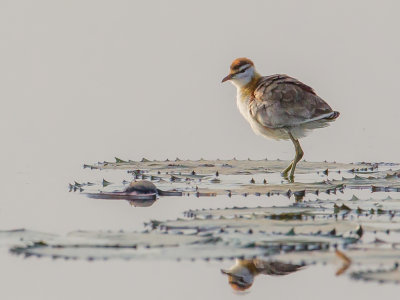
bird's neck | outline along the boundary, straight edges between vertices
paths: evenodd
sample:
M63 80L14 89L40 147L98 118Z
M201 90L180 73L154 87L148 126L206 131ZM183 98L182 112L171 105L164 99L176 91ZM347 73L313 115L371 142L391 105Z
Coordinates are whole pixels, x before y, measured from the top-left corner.
M246 97L253 95L253 93L255 90L261 77L262 76L258 73L256 71L250 79L245 82L241 82L241 84L235 84L239 93L243 96Z

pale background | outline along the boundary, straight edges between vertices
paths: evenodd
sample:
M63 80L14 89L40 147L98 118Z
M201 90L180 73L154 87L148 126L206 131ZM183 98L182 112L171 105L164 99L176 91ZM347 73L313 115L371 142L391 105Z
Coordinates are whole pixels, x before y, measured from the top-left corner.
M306 160L367 161L399 161L400 144L398 130L399 102L398 89L400 54L400 3L396 1L97 1L1 1L0 5L0 137L1 181L3 195L0 199L0 229L24 227L46 231L97 228L101 223L104 228L126 226L132 219L125 207L114 210L110 205L87 202L74 202L74 195L66 195L66 185L78 177L82 164L112 159L116 156L124 159L225 158L291 158L294 153L292 144L256 137L236 108L234 86L220 83L234 58L244 56L251 58L261 74L286 73L313 87L341 116L331 127L317 131L302 141ZM57 266L72 289L87 295L97 286L96 298L119 292L128 299L129 281L116 279L108 290L106 284L129 267L120 263L98 263L83 273L85 262L72 264L35 260L25 261L7 254L2 256L2 281L6 280L7 299L22 299L27 296L54 299L61 289L49 275ZM150 289L151 295L162 295L168 274L174 274L181 280L188 280L181 268L190 274L208 274L204 270L197 273L184 265L175 265L170 273L163 269L154 279L141 282L139 294ZM339 286L357 295L362 291L371 296L382 294L376 285L360 285L341 279ZM272 287L259 284L250 295L256 296L268 291L278 300L284 280ZM43 280L54 287L41 294L35 293L36 284L29 279L42 269ZM208 297L216 290L197 287L199 296ZM175 296L186 297L185 287L195 288L184 281L181 293L174 287ZM328 289L334 271L318 285ZM221 277L217 268L211 273L225 284L226 278ZM33 290L20 288L25 279ZM219 292L232 294L224 284ZM91 277L96 278L81 286L81 281ZM308 278L296 274L301 282L307 282ZM301 295L308 299L312 290ZM161 284L161 288L152 290L151 286ZM323 290L316 290L318 297L324 294ZM137 272L133 272L137 282L140 277ZM99 277L110 271L110 277ZM289 292L298 296L295 288ZM132 298L138 296L132 288Z
M15 162L26 160L33 162L44 157L53 162L67 161L76 164L88 161L111 159L115 156L134 159L143 156L151 158L248 157L290 158L294 153L290 142L277 142L256 137L236 109L234 87L220 84L234 58L244 56L252 58L261 74L287 73L310 85L335 109L343 114L331 128L317 131L303 141L306 160L344 160L349 161L372 160L398 161L400 146L397 134L399 102L398 88L400 55L399 12L400 4L396 1L118 1L4 1L0 3L1 83L0 96L1 102L2 158Z

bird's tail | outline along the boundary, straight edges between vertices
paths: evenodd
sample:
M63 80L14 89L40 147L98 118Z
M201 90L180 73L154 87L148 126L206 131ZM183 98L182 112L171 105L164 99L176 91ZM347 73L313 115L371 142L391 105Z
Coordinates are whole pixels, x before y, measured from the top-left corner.
M334 120L340 116L340 112L336 111L334 111L331 115L325 118L325 119L330 120Z

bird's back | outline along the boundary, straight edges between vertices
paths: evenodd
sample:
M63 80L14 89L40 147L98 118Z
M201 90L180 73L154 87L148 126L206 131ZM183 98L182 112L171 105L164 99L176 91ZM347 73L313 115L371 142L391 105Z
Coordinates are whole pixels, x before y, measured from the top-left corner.
M316 122L315 128L327 126L324 123L334 120L339 116L339 112L334 112L330 106L322 99L318 96L312 88L294 78L284 75L279 74L269 76L261 77L258 81L249 104L250 113L254 119L262 125L272 129L287 128L302 126L308 123ZM309 129L313 129L311 125Z

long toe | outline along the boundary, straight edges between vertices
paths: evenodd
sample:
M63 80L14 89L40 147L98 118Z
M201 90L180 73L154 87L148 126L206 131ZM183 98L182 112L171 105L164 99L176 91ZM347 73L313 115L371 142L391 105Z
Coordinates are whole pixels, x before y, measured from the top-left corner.
M293 167L292 168L290 172L289 181L294 182L294 176L295 170L295 166Z
M290 172L293 166L293 162L291 162L288 167L281 172L281 176L286 178L287 176L288 178L289 170Z

